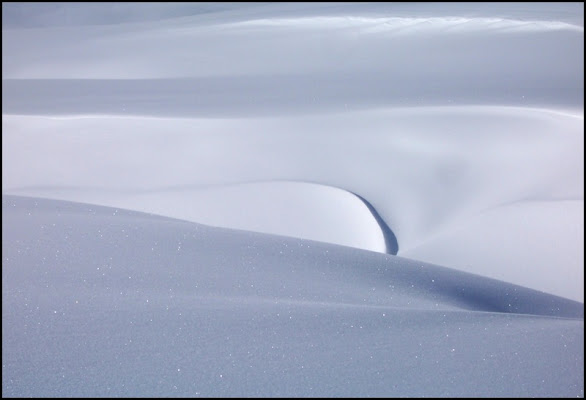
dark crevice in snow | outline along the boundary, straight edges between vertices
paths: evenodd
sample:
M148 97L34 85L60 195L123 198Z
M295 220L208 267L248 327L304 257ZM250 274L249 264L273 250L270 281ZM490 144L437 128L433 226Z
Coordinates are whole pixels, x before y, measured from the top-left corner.
M383 235L385 243L385 250L387 254L397 255L399 247L397 239L394 233L372 205L371 203L361 196L353 192L350 192L362 201L371 213L373 217L379 225Z

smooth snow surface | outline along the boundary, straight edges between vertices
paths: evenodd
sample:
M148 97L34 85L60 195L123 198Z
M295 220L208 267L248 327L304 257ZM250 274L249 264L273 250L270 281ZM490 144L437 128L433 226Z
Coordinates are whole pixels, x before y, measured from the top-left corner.
M583 396L584 208L584 6L578 3L2 3L3 396Z
M369 202L397 238L399 254L453 267L583 301L583 198L584 156L583 116L533 108L472 106L389 108L319 115L242 118L188 118L182 119L109 116L62 117L7 115L3 116L3 185L5 193L74 200L150 212L220 226L246 229L338 243L376 251L384 251L382 231L358 199L346 192L356 193ZM493 216L478 228L480 215L488 213ZM278 182L284 179L322 185L320 186ZM512 202L522 218L509 217ZM427 251L441 237L441 251Z
M584 333L583 304L499 281L399 257L318 242L211 227L178 220L79 203L12 196L2 196L3 261L2 294L3 357L3 397L132 396L244 396L281 397L342 396L583 396Z
M362 199L346 191L321 185L299 182L261 182L235 185L223 185L203 188L185 187L170 188L165 190L138 192L111 192L95 189L57 189L45 191L48 197L66 197L73 200L91 202L98 198L100 204L117 206L128 209L134 209L190 221L196 221L210 225L292 236L323 241L381 252L397 253L396 242L391 232L388 241L384 230L389 228L378 225L385 221L378 221Z

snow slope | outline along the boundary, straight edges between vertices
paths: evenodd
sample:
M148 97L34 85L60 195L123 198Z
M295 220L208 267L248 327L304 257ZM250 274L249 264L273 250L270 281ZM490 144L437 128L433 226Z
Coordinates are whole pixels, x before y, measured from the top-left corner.
M583 4L571 3L463 5L248 3L238 5L205 3L200 5L50 5L40 8L6 3L3 16L3 192L80 201L150 212L214 225L308 238L378 251L399 247L399 254L496 278L581 301L584 297L583 202L584 185L583 92L584 61ZM315 186L296 186L288 203L284 190L267 210L267 201L284 181L311 183L328 187L318 194ZM346 191L366 201L376 217L365 216L360 201L348 206ZM331 217L316 218L327 202ZM290 221L295 212L308 216ZM384 236L376 225L389 227ZM246 218L237 217L245 206Z
M205 224L312 239L380 252L397 253L396 239L382 219L376 218L362 199L346 191L322 185L289 181L275 181L205 187L186 186L155 190L135 191L76 188L43 189L47 197L64 197L78 201L97 202L101 204L142 211ZM29 191L39 193L38 188Z
M2 3L3 396L583 396L584 208L584 3Z
M514 285L404 258L313 241L218 228L155 216L86 204L4 195L2 206L2 254L3 397L132 396L245 397L414 396L581 397L584 393L584 304Z
M3 120L3 192L75 200L151 212L219 226L248 229L350 245L383 252L381 232L359 201L345 202L345 191L357 194L369 202L396 237L401 255L454 267L583 301L583 161L583 116L542 109L480 106L389 108L318 115L247 118L157 118L110 116L57 117L4 115ZM343 190L316 190L316 186L275 187L282 179L314 183ZM478 221L487 213L492 217L480 226ZM511 218L512 203L520 216ZM440 243L441 252L428 250Z

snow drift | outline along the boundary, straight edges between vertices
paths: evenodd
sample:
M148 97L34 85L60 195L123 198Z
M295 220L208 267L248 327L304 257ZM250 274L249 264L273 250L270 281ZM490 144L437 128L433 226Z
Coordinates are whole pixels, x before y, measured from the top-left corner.
M112 208L36 198L3 196L2 214L3 248L2 311L3 337L3 396L132 396L294 396L583 396L584 304L510 284L404 258L313 241L218 228Z
M316 190L317 186L297 185L279 189L277 181L286 180L309 182L350 192L362 197L373 207L396 238L401 255L465 270L583 301L583 116L544 109L483 106L388 108L318 115L234 118L157 118L110 116L58 117L4 115L3 122L3 193L8 193L74 200L150 212L220 226L253 230L346 244L370 250L385 251L374 220L358 201L347 207L340 197L329 196L336 191Z
M309 396L583 396L584 206L584 11L579 3L147 3L2 3L3 396Z

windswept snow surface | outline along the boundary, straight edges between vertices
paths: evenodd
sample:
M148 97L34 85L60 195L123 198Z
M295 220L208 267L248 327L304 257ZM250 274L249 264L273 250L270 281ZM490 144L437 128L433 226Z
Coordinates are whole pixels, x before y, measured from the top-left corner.
M2 3L3 395L17 396L321 396L583 396L584 208L584 3Z
M322 241L380 252L397 253L396 239L384 221L375 217L366 203L354 194L336 188L308 183L278 181L204 187L175 187L153 191L114 191L86 188L56 188L52 190L44 189L47 197L65 197L76 201L95 202L98 198L100 204L139 210L185 220L194 221L210 225L292 236L302 238ZM38 193L39 189L18 191Z
M187 396L300 397L351 396L583 396L584 332L583 303L463 272L393 256L312 241L214 227L94 205L5 195L2 202L3 266L2 276L3 396L13 397L130 396L134 397Z
M583 198L584 152L583 117L541 109L486 106L388 108L318 115L247 118L187 118L181 119L116 116L53 117L3 115L3 185L5 193L74 200L150 212L220 226L274 233L349 245L369 250L384 251L384 239L379 226L352 192L367 200L390 228L398 243L399 255L453 267L583 301ZM279 182L284 179L307 184Z

